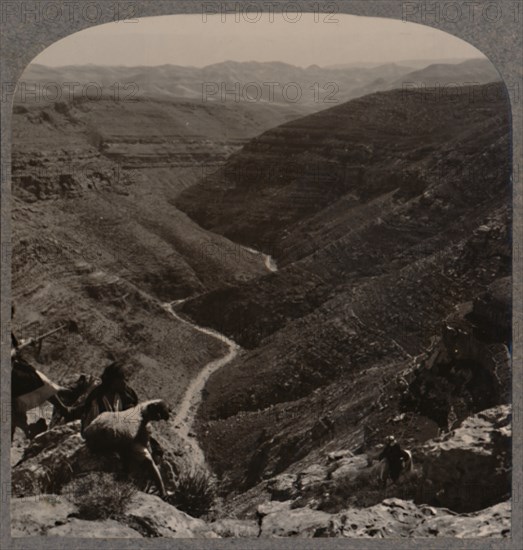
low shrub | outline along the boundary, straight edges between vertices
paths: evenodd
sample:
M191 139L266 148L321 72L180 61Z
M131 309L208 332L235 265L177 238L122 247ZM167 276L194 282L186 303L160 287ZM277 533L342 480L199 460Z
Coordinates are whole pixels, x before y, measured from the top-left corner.
M210 474L201 469L194 469L196 470L182 471L177 479L174 494L169 496L169 503L181 510L194 517L200 517L210 513L213 507L216 497L216 488L214 480Z
M121 516L125 511L131 499L137 492L136 488L131 482L117 480L112 473L101 472L93 472L75 480L65 487L62 492L78 507L78 518L89 520L106 519Z

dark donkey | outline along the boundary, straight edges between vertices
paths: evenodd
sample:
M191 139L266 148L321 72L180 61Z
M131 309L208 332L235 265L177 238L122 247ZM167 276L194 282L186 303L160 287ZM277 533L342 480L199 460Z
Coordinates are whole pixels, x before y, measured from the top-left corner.
M27 437L31 439L46 428L44 420L44 425L40 422L30 426L27 421L27 412L42 405L46 401L52 403L62 414L67 415L69 409L58 396L59 392L67 389L51 381L41 372L19 357L15 356L12 360L11 401L12 408L11 433L12 439L17 427L21 428Z
M49 401L61 415L67 416L70 410L62 401L61 396L83 391L83 384L78 384L74 391L53 382L44 374L36 369L21 357L20 352L27 346L41 343L43 339L65 328L74 331L78 330L75 322L71 321L34 339L19 343L13 333L11 337L12 342L11 357L12 366L11 395L12 416L11 423L11 437L13 438L17 427L21 428L26 436L31 439L47 428L44 418L30 426L27 421L27 412L42 405L45 401Z

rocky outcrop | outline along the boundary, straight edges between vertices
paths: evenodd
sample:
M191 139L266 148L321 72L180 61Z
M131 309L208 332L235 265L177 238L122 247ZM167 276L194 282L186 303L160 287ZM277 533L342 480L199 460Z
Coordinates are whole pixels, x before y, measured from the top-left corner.
M434 339L433 347L425 353L425 358L418 367L409 373L410 383L402 395L403 409L416 411L432 419L444 430L452 430L471 414L511 401L511 356L509 350L511 337L510 333L511 277L505 277L496 280L482 293L469 302L458 304L444 322L439 337Z
M12 470L12 495L19 497L50 493L57 493L77 475L92 471L100 471L113 472L118 470L119 461L115 461L113 457L93 454L88 451L80 434L80 422L78 421L45 432L33 440L26 450L22 459Z
M425 505L417 505L410 501L395 498L385 500L380 504L364 509L351 508L336 514L330 514L309 508L291 509L289 502L260 506L258 510L261 524L260 537L297 537L301 538L324 537L345 537L352 538L367 537L374 538L447 536L460 538L475 537L495 537L508 536L510 532L510 517L511 509L510 502L505 502L473 514L459 515L446 509L440 509Z
M204 521L194 518L170 505L154 495L138 492L133 496L124 513L119 514L117 518L89 521L78 517L78 508L63 495L41 495L36 498L15 498L11 500L12 537L44 535L87 538L130 538L153 537L180 538L216 538L220 536Z
M138 538L142 536L139 532L124 524L111 519L95 521L87 521L76 517L78 513L77 507L62 495L45 494L34 497L24 498L15 498L11 500L11 536L16 537L39 536L46 535L85 538Z
M288 504L292 502L292 509L307 508L336 513L348 507L368 508L379 503L385 498L399 498L411 500L418 505L428 505L447 508L455 513L474 512L496 504L509 498L511 477L510 448L511 441L510 406L502 405L481 412L466 419L459 428L419 446L409 448L414 458L414 468L402 474L397 484L390 484L384 491L378 480L380 464L376 459L375 449L369 449L368 454L353 455L340 451L328 454L326 462L310 465L302 471L286 472L267 481L266 488L274 505L278 506L278 501Z
M23 457L12 469L12 494L16 497L53 493L59 494L66 485L79 476L91 472L99 472L122 473L121 462L115 453L96 454L89 451L80 433L80 420L66 425L58 426L37 436L25 450ZM168 490L173 488L173 471L178 472L186 466L181 450L181 442L172 434L171 441L159 436L155 436L155 448L161 455L156 458ZM143 481L138 479L138 484Z
M272 500L283 501L291 500L295 498L299 495L299 490L297 486L297 475L285 473L269 480L267 488L271 496Z
M492 339L500 341L510 341L511 335L511 328L512 318L511 314L512 306L512 277L504 277L493 282L488 288L486 292L480 295L474 300L472 312L470 316L474 323L479 326L484 333ZM482 226L484 229L483 233L489 233L495 230L487 226Z
M235 537L236 538L251 538L258 537L259 533L259 524L254 520L223 519L222 519L211 523L210 526L215 533L220 537L225 538Z
M77 510L76 506L64 498L60 496L52 494L43 494L36 497L26 498L12 498L10 507L11 519L11 535L14 537L46 535L49 529L65 524L69 521L69 517L73 515Z
M219 535L215 534L207 523L202 520L194 518L167 503L153 495L138 492L133 498L126 512L124 521L147 536L174 538L215 538Z
M82 474L95 471L118 471L118 461L88 453L75 424L58 427L37 437L28 447L22 460L13 470L13 494L27 498L12 498L13 536L47 535L122 538L151 537L179 538L366 537L376 538L424 536L473 537L502 537L510 533L510 427L510 406L499 406L479 413L465 420L459 428L412 450L415 458L416 471L402 476L397 485L391 485L384 491L378 487L377 472L378 462L372 459L373 453L354 455L349 450L326 453L322 461L272 478L262 484L267 492L259 504L254 504L258 497L251 494L252 517L245 519L223 517L213 522L194 518L154 495L138 491L120 508L105 519L88 520L74 493L69 493L65 486ZM164 456L173 452L166 443Z
M257 520L225 519L210 523L189 516L152 495L137 493L130 502L127 512L114 519L87 521L76 517L78 509L63 496L43 495L36 499L13 499L11 503L12 537L44 535L89 538L139 538L143 537L190 538L258 538L290 537L301 538L332 537L355 538L420 537L446 537L467 538L506 537L510 535L511 503L507 501L475 513L461 515L446 509L422 505L396 498L386 499L381 503L368 508L348 508L337 514L331 514L308 507L293 509L290 501L269 503L259 506Z
M470 512L485 508L506 499L510 494L511 470L511 415L509 406L504 405L483 411L465 420L459 428L441 437L429 442L421 449L418 458L423 465L423 493L428 502L440 506L444 506L459 512Z
M465 538L506 537L510 536L511 516L511 505L510 501L506 501L475 513L458 516L450 513L446 514L438 514L435 508L424 508L431 511L433 515L425 520L415 529L411 532L411 536L415 537L420 536L432 536Z
M291 509L291 503L287 501L282 503L274 502L258 507L258 513L261 523L260 536L265 538L268 537L290 537L311 538L315 536L318 531L328 525L331 518L329 514L308 508Z
M50 536L72 537L79 538L142 538L140 532L114 520L109 519L101 521L90 521L73 518L66 523L49 529L46 534Z
M344 457L334 463L332 472L330 476L334 481L345 480L351 480L356 479L361 472L361 471L369 467L369 459L366 454L350 457Z

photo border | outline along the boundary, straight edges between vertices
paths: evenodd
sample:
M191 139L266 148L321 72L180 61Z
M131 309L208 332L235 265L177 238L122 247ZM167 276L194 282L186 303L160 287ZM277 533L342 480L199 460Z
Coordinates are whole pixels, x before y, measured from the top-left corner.
M523 0L499 0L495 2L462 0L440 0L407 2L400 0L356 0L283 2L259 0L224 2L161 0L0 0L1 61L0 84L17 82L28 64L40 53L57 40L92 26L115 21L115 4L126 10L129 5L137 6L134 15L139 19L148 16L183 14L200 14L213 3L218 9L222 7L267 10L269 4L277 15L295 7L305 12L313 12L322 6L333 5L337 14L389 18L423 24L446 32L470 43L481 51L496 67L508 88L515 87L517 94L509 94L512 121L513 175L513 347L512 351L513 373L513 423L512 530L510 539L472 539L422 538L424 548L447 548L510 549L523 548L522 528L523 520L521 502L523 470L522 457L522 371L521 352L522 302L521 274L522 186L518 159L523 159L523 124L521 96L523 48ZM377 548L419 548L420 539L375 539L369 538L333 539L249 539L245 538L215 539L85 539L69 537L10 537L10 424L5 419L5 404L10 403L10 357L7 334L10 330L11 280L10 251L11 223L11 185L10 178L12 101L1 100L1 247L2 252L1 275L1 387L0 402L2 406L0 479L2 488L0 547L6 549L67 548L73 545L78 549L105 548L117 549L145 548L209 549L246 548L318 549ZM16 11L6 13L6 5L11 4L15 9L38 5L43 10L47 4L64 5L69 4L98 4L102 16L95 22L80 19L55 21L17 20ZM463 16L457 19L452 15L441 16L441 10L449 4L459 5ZM499 6L504 15L497 21L492 11L486 16L483 6L489 4ZM119 25L133 22L119 21ZM435 10L440 10L438 18Z

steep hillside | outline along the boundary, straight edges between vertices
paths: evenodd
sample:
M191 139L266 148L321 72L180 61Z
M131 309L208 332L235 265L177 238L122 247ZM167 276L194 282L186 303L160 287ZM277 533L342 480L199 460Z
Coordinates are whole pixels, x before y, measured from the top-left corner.
M496 98L478 93L473 102L465 92L459 100L448 98L433 102L421 101L417 94L407 97L400 91L371 95L277 128L255 139L230 159L217 174L181 194L176 203L204 227L275 255L280 271L257 282L255 288L249 285L223 289L185 303L183 309L203 322L217 326L250 348L295 317L300 317L326 300L334 287L352 288L354 280L396 273L458 244L499 208L502 219L509 199L509 146L507 105L500 84Z
M229 280L236 280L262 273L264 269L253 254L239 254L247 272L242 273L237 264L238 246L202 230L171 205L178 193L221 163L238 144L256 133L266 113L248 117L248 109L234 109L223 106L208 107L195 104L144 101L120 102L102 100L97 102L59 103L43 106L15 105L13 164L13 190L23 218L25 210L34 211L53 222L50 231L61 231L63 238L83 238L84 246L96 251L87 255L91 259L104 253L113 261L112 272L125 270L132 281L165 300L183 297L189 289L201 291ZM15 226L15 234L19 239L26 228Z
M16 311L13 328L20 339L41 334L59 325L65 319L74 319L80 328L77 334L57 334L45 342L39 355L32 347L23 352L54 380L72 379L81 372L99 375L112 357L123 359L133 368L132 381L142 398L163 397L174 405L181 399L188 385L204 365L219 355L226 347L215 339L202 335L166 313L160 303L266 274L263 258L249 252L225 238L204 230L172 205L178 193L218 165L245 140L274 123L268 109L255 112L247 106L203 106L196 103L141 100L134 102L97 101L16 104L13 115L12 287Z
M477 155L480 162L487 164L498 151L490 144L495 144L506 135L507 115L506 101L500 83L493 94L489 88L481 88L472 95L470 88L464 87L459 97L436 94L398 91L370 95L280 126L263 134L249 143L229 159L226 165L214 175L180 196L176 203L203 226L241 242L254 243L261 247L271 242L278 258L282 255L278 248L294 246L294 240L287 235L301 228L300 223L344 197L344 203L338 206L339 211L355 210L392 191L404 200L420 195L429 184L445 192L445 184L452 190L452 179L461 178L467 172L467 179L458 185L458 206L462 207L468 200L461 194L472 191L472 181L484 174L483 166L469 161L477 139L482 153ZM464 159L458 158L461 151L468 154ZM487 182L482 183L483 192L489 188ZM331 210L327 213L331 218L337 214ZM483 156L482 143L488 148ZM365 212L358 217L367 218ZM324 225L318 220L316 226Z
M493 281L510 273L510 149L507 101L499 84L496 95L480 93L427 101L395 91L368 96L268 131L236 153L214 177L184 192L176 202L204 227L276 255L280 271L253 282L217 290L184 302L179 309L203 325L214 326L250 349L211 378L201 413L200 437L214 467L237 483L248 476L254 448L265 442L265 466L252 466L259 476L281 471L333 438L329 425L337 428L336 438L356 447L361 444L361 419L368 418L369 429L380 435L386 417L376 406L388 384L419 355L439 332L440 324L459 303L474 299ZM276 176L264 173L265 166L274 166ZM250 176L236 179L229 175L246 173Z

